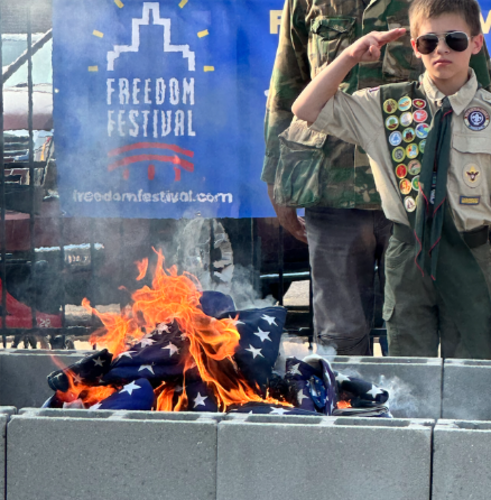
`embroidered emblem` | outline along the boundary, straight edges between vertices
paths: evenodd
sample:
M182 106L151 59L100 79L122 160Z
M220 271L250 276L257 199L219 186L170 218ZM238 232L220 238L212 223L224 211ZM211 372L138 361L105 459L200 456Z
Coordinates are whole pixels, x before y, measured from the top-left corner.
M400 145L402 141L402 136L401 132L397 131L395 131L390 134L389 139L390 144L395 147Z
M470 197L468 196L460 196L460 198L459 203L462 205L479 205L481 200L481 196Z
M417 125L415 130L416 132L417 137L424 139L427 137L429 130L429 125L426 123L421 123Z
M408 213L409 212L413 212L415 209L416 211L416 203L413 197L411 196L407 196L404 200L404 205Z
M464 122L466 126L470 129L474 131L479 131L484 129L488 126L490 121L490 117L487 111L481 108L477 107L473 107L465 111L464 116Z
M388 114L391 114L396 112L397 110L397 102L393 99L389 99L384 102L383 107L384 111Z
M403 147L397 147L393 150L392 154L392 158L397 162L402 162L404 159L406 155L406 153Z
M400 122L401 126L406 127L407 127L411 124L413 120L413 116L411 112L404 112L400 117Z
M422 140L419 144L419 149L422 154L424 153L426 143L426 139L424 140Z
M413 106L418 109L424 109L426 106L426 101L418 98L413 100Z
M424 122L426 121L428 117L428 113L424 110L416 110L413 114L413 118L415 122L420 123Z
M407 96L403 96L405 97L400 98L398 102L398 109L402 112L406 111L410 109L412 103L411 99Z
M479 166L474 164L469 164L464 167L463 172L463 177L464 183L468 186L472 188L476 188L481 184L482 180L482 174L481 170Z
M390 130L394 130L398 128L399 124L399 119L396 117L398 116L390 116L386 119L385 124L387 129Z
M414 140L415 136L415 130L412 128L408 128L404 130L403 129L402 136L403 140L407 143L411 142Z
M411 182L412 186L413 189L418 192L419 190L419 175L418 175L414 177Z
M412 188L411 183L408 179L401 179L399 183L399 188L400 190L403 195L406 195L410 193Z
M402 179L406 177L408 171L407 167L403 164L396 166L396 172L395 170L396 176L400 179Z
M407 168L410 175L418 175L421 171L421 163L417 160L414 160L410 161Z
M413 159L417 157L419 152L419 150L417 144L413 143L411 144L409 144L406 148L406 154L408 158Z

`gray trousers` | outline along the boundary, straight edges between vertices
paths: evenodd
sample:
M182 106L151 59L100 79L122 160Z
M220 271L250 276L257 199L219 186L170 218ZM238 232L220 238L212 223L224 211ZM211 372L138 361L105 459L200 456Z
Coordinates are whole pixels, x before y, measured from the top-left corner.
M389 241L392 223L385 218L382 211L323 208L306 208L306 222L313 290L314 328L316 342L323 345L332 345L340 355L371 355L369 337L374 317L375 275L378 271L380 284L384 286L384 253Z

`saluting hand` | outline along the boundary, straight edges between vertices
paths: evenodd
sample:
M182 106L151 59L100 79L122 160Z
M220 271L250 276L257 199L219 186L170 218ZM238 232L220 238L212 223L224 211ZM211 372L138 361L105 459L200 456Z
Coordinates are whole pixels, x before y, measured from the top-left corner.
M396 28L389 31L380 32L378 31L374 31L362 37L352 44L346 51L349 56L357 62L372 62L376 61L380 58L381 48L388 43L398 39L406 33L406 28Z

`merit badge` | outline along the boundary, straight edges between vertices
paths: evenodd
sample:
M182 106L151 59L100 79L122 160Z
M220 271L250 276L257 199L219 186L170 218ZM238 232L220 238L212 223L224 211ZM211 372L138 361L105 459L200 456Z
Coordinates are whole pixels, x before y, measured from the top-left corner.
M409 212L413 212L415 209L416 211L416 203L413 197L411 196L407 196L404 200L404 205L408 213Z
M411 182L407 179L401 179L399 183L399 186L400 190L403 195L406 195L410 193L412 188Z
M417 144L413 143L414 144L409 144L406 148L406 154L408 158L413 159L417 157L419 152L419 150Z
M384 102L383 107L384 111L388 114L391 114L397 111L397 102L393 99L389 99Z
M408 164L408 171L410 175L418 175L421 171L421 163L417 160L411 160Z
M398 109L402 112L406 111L410 109L412 103L411 99L407 96L403 96L405 97L400 98L398 102Z
M481 170L479 166L474 164L469 164L464 167L463 172L463 177L464 183L468 186L472 188L478 187L482 181L482 174Z
M419 109L419 110L414 111L413 116L414 121L418 123L421 123L426 121L428 117L428 113L424 110Z
M413 178L411 182L412 186L412 187L415 191L419 191L419 175Z
M393 130L397 129L399 125L399 121L397 117L398 116L390 116L386 119L385 124L387 129L389 130Z
M413 116L411 112L404 112L400 117L400 122L403 127L407 127L411 124L413 120Z
M424 109L426 106L426 101L418 98L413 100L413 106L418 109Z
M426 142L426 140L422 140L419 144L419 149L422 154L424 153Z
M407 143L411 142L414 140L415 136L415 130L412 128L408 128L404 130L403 129L402 136L403 140Z
M407 167L403 164L397 166L395 171L396 175L399 179L402 179L406 177L408 171Z
M466 126L470 129L474 131L479 131L484 129L488 126L490 121L490 117L487 111L481 108L476 107L467 109L465 112L464 117L464 122Z
M399 162L403 161L406 155L406 153L403 147L396 147L392 152L392 159L393 157L394 161Z
M391 133L389 137L389 142L393 147L398 146L401 144L402 140L402 136L401 132L397 131L395 131Z
M417 137L423 139L427 137L429 130L429 125L425 123L421 123L417 125L415 130L416 132Z

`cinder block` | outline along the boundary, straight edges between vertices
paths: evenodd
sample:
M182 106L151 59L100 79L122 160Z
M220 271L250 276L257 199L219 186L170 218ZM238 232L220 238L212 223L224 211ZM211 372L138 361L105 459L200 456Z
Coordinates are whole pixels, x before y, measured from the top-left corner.
M9 416L15 413L17 409L10 407L0 407L0 470L0 498L3 499L5 498L5 481L6 459L5 447L6 435L6 428Z
M0 353L0 378L3 382L0 386L0 404L18 407L40 407L53 393L46 380L48 374L60 368L55 362L54 357L65 366L71 365L83 357L83 352L50 351L32 350L27 351L17 350L5 350Z
M203 414L196 414L192 420L188 415L154 413L151 419L145 412L103 412L103 417L94 417L94 410L81 417L82 410L74 410L75 417L69 416L72 411L40 410L45 416L36 415L36 411L26 411L20 415L12 417L8 425L7 464L8 500L92 500L96 498L126 500L141 498L148 500L214 500L216 495L217 422Z
M382 357L384 358L339 356L334 359L332 365L334 369L348 375L355 375L389 391L390 410L393 416L399 418L425 418L436 419L441 417L441 392L443 365L442 358Z
M354 500L428 500L430 493L430 475L432 420L415 420L314 417L309 419L298 417L274 417L251 415L244 418L228 419L218 423L217 500L301 500L305 499Z
M479 360L466 360L446 359L444 364L443 379L442 418L447 419L486 420L491 420L491 400L484 396L488 394L491 383L491 361Z
M491 448L491 422L473 421L464 421L440 419L434 429L433 454L433 463L432 500L460 500L464 499L487 500L491 497L491 476L489 472L489 455Z

